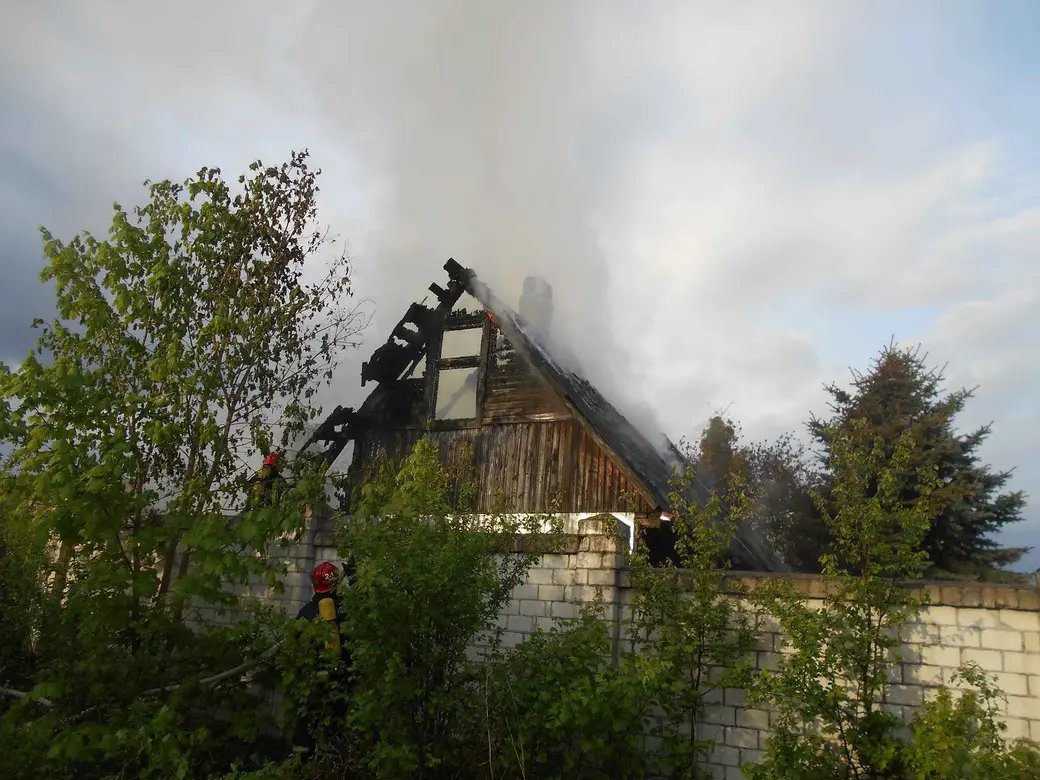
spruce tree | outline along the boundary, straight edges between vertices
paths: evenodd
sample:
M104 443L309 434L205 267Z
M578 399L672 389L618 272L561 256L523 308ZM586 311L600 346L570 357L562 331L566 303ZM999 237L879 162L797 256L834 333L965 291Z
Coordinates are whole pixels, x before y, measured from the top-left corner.
M997 472L980 461L978 450L992 429L988 424L966 434L958 433L954 421L974 392L965 388L943 394L943 369L929 368L919 348L901 348L891 344L883 349L867 373L854 372L849 390L833 384L825 388L832 398L830 420L812 419L809 424L810 433L821 446L824 467L833 467L831 442L836 432L850 430L855 419L865 419L872 436L881 439L891 452L904 431L911 431L917 444L917 468L935 467L941 484L929 496L935 504L935 518L922 546L931 560L931 576L1000 578L1000 567L1016 562L1027 550L1001 547L993 537L1005 525L1020 520L1026 497L1022 492L1002 492L1012 472ZM921 489L910 473L905 479L902 491L906 501L915 500Z

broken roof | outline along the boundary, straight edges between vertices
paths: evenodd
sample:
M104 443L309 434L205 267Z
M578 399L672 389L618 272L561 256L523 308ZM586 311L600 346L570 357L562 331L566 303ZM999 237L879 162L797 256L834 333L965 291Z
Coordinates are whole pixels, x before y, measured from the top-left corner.
M655 443L570 366L574 361L564 360L558 347L538 336L537 330L479 280L475 272L450 259L443 265L451 280L447 289L432 284L429 289L438 297L438 305L433 309L414 303L387 340L363 368L363 379L377 381L377 386L357 411L338 407L308 441L324 441L329 444L320 457L330 464L361 429L377 423L386 407L408 402L408 398L399 398L400 379L407 377L427 350L431 332L443 324L464 291L470 294L487 310L519 356L531 366L535 374L551 388L588 433L639 489L647 501L661 511L671 508L672 477L676 469L683 469L688 462L662 432ZM745 528L739 528L734 543L748 564L757 569L778 570L778 564L771 550ZM686 501L703 505L710 497L710 490L695 476L684 491Z
M469 269L465 269L467 291L488 310L514 349L559 396L593 437L601 441L608 453L616 455L619 467L630 473L634 482L644 488L647 499L659 509L668 508L673 469L682 467L685 460L662 432L656 445L621 413L588 381L566 365L571 362L557 357L552 344L539 337L535 329L514 310L500 299ZM694 494L688 497L695 501L706 500L708 491L698 481L693 487Z

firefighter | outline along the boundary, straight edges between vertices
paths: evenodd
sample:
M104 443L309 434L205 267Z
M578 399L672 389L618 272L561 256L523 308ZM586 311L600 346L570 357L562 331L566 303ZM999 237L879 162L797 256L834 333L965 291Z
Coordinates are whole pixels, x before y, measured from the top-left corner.
M279 469L280 457L277 451L272 450L265 458L262 467L250 481L251 485L251 498L249 508L267 507L272 505L277 485L286 482Z
M333 722L342 720L346 713L346 696L349 691L349 662L342 638L342 615L338 587L344 578L341 569L331 562L326 561L315 565L311 576L313 597L298 611L297 620L320 621L327 625L327 636L316 660L316 680L309 693L302 718L298 717L293 742L310 750L315 747L317 734L314 725L320 725L324 719L323 715L328 714Z

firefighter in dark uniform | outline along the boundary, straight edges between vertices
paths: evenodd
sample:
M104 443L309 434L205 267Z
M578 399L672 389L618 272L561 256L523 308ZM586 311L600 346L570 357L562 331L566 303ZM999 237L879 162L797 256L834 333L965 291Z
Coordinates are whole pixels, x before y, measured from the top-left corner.
M278 451L271 451L265 457L262 468L249 480L251 486L249 504L247 509L252 509L271 506L274 502L277 490L285 481L280 471L280 457Z
M343 571L332 562L326 561L316 565L312 573L313 597L298 611L297 620L318 621L327 626L327 636L316 660L317 678L308 695L304 712L311 716L297 719L293 740L295 744L312 750L316 743L317 731L325 718L316 715L330 715L335 729L335 723L346 715L346 696L349 692L349 660L343 640L342 631L343 614L341 609L338 588L343 579Z

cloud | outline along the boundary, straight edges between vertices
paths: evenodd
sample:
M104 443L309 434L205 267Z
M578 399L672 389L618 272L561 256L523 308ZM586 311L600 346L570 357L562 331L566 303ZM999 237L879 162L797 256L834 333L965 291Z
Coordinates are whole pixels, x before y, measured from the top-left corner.
M516 300L524 275L543 274L554 285L555 325L597 383L632 405L651 406L669 435L694 435L712 412L728 407L752 437L799 429L811 411L825 412L822 385L863 366L890 337L923 344L939 362L949 361L951 383L982 384L964 417L997 423L983 455L1001 469L1018 465L1015 484L1038 493L1040 461L1028 436L1040 423L1035 403L1037 257L1040 252L1040 183L1027 129L1040 119L1029 106L1040 77L1033 53L1012 33L1025 26L994 11L984 26L967 2L905 4L624 2L516 3L423 2L179 3L156 9L109 1L15 3L0 37L0 138L3 262L11 281L2 293L0 355L27 345L14 324L45 300L27 292L38 265L34 227L41 222L65 232L106 226L110 201L140 199L142 178L183 177L204 164L237 171L257 155L272 161L307 145L323 170L323 216L350 241L359 292L378 301L379 311L362 358L383 339L410 300L421 297L448 255L476 268L504 299ZM328 400L361 400L354 363ZM1027 528L1040 539L1040 515L1033 508Z

